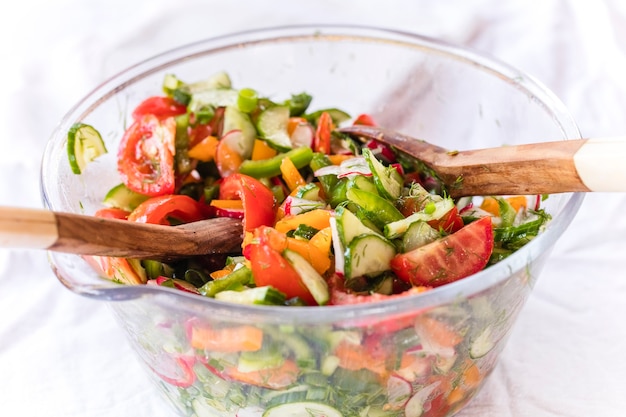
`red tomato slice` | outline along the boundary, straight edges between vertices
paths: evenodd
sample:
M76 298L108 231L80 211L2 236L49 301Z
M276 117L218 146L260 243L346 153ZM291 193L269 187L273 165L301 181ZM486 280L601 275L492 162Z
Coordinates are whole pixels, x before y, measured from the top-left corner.
M175 219L183 223L187 223L201 220L207 218L203 205L190 197L185 195L167 195L161 196L153 197L143 202L133 210L128 217L128 220L137 222L166 225L171 225L170 219Z
M298 273L279 252L273 249L268 244L251 244L246 247L245 254L249 257L252 272L255 282L258 287L265 286L271 286L284 293L287 298L299 297L309 305L317 305L311 294L302 281Z
M146 99L135 108L132 114L133 120L138 120L147 115L153 115L162 120L171 117L183 114L185 114L187 110L186 106L169 97L163 96L154 96Z
M268 187L256 179L242 174L236 173L223 179L220 185L219 199L241 199L244 210L243 226L245 231L251 231L260 226L272 226L275 220L276 211L274 195Z
M175 188L175 179L173 161L176 124L172 117L161 121L154 115L146 115L132 124L123 135L118 152L118 170L125 185L133 191L146 195L155 196L173 193Z
M376 126L376 124L372 116L368 114L361 114L354 120L353 125L355 125Z
M117 219L127 220L129 212L119 208L112 207L110 208L103 208L98 210L94 215L94 216L102 218L106 218Z
M484 217L441 239L403 254L396 255L390 262L390 266L399 278L416 286L430 286L435 287L455 281L468 276L481 270L486 266L494 247L494 241L491 217Z
M428 222L430 226L437 230L442 230L448 233L453 233L461 229L465 225L461 216L460 216L457 208L454 207L440 219Z

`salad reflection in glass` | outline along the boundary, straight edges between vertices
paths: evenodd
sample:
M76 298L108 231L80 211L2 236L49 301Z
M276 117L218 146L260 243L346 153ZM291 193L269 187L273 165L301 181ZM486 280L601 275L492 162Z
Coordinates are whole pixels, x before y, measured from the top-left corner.
M136 107L117 151L120 183L107 193L97 216L168 225L175 225L218 216L243 218L244 238L241 251L216 264L215 257L195 258L169 263L91 256L90 261L106 277L124 284L161 285L232 303L286 306L326 306L367 303L418 293L465 278L506 257L535 237L550 218L540 207L541 196L472 197L452 200L416 161L374 141L362 141L334 130L345 123L375 125L375 121L365 113L354 118L337 108L309 111L312 98L308 93L295 94L280 102L263 97L253 88L234 89L227 73L218 73L203 81L187 84L171 74L165 76L162 95L148 97ZM179 398L180 407L204 416L221 409L228 415L248 406L268 408L264 415L375 415L440 416L452 411L480 386L494 344L501 338L492 312L476 313L483 306L479 298L423 314L414 313L376 324L376 331L369 331L368 323L357 323L345 328L264 328L247 325L217 327L192 316L178 330L161 324L144 337L146 346L171 341L167 354L160 351L158 373L170 395ZM88 162L107 151L95 126L76 124L68 134L68 156L74 173L80 174ZM185 346L164 332L184 333ZM468 323L469 316L482 317L483 322Z

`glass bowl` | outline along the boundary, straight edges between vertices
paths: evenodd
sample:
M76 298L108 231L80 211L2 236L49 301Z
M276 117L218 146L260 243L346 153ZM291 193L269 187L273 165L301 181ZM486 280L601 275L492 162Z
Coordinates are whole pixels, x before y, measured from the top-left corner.
M575 215L584 197L580 194L551 195L543 205L553 218L544 232L513 255L475 275L421 294L368 304L325 307L279 307L234 305L164 287L120 285L102 278L79 256L50 252L50 264L62 284L78 294L108 303L152 379L181 415L210 416L342 415L349 416L445 416L457 413L478 392L493 367L551 249ZM68 112L52 135L43 158L41 177L44 205L53 210L91 214L101 207L104 194L119 181L116 171L116 150L133 108L145 97L160 93L164 74L170 72L185 80L200 80L218 71L226 71L237 88L251 87L271 97L306 91L314 96L312 108L338 107L352 114L371 113L379 124L451 149L468 149L581 137L576 125L560 101L534 78L484 55L418 35L382 29L353 26L310 25L249 31L202 41L164 53L133 66L100 85ZM66 132L76 121L91 124L100 131L109 151L89 165L82 175L72 174L66 155ZM262 335L262 346L246 352L229 349L229 340L244 337L246 332ZM197 334L212 334L199 344Z

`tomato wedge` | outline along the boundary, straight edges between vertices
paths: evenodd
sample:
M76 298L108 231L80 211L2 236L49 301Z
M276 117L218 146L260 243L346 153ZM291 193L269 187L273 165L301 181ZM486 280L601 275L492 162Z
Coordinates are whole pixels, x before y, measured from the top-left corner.
M160 120L175 116L185 114L187 110L186 106L167 96L154 96L146 99L139 104L133 111L132 116L134 120L138 120L147 115L154 115Z
M353 125L355 125L376 126L376 124L372 116L368 114L359 114L361 115L357 116L353 123Z
M125 132L121 141L118 153L118 170L125 185L133 191L150 196L155 196L174 193L175 185L175 178L173 162L176 124L173 118L168 118L162 121L153 115L145 115L133 123Z
M235 173L225 178L220 185L219 200L239 199L242 201L244 212L243 226L245 231L251 231L260 226L272 226L275 220L276 214L276 206L274 196L270 189L258 180L246 175Z
M464 222L458 211L455 205L449 212L444 215L441 219L428 222L429 225L435 229L444 231L447 233L453 233L459 230L464 226Z
M118 219L127 220L129 212L119 208L112 207L103 208L98 210L94 215L97 217L104 218Z
M298 273L280 253L267 244L261 243L254 243L247 246L244 251L251 264L251 268L255 283L258 287L265 286L271 286L284 293L287 298L299 297L309 305L317 305L313 297L302 281Z
M138 222L165 225L172 225L172 219L176 220L175 224L182 223L187 223L201 220L208 217L202 204L186 195L167 195L161 196L153 197L143 202L132 211L128 216L128 220Z
M468 224L458 231L443 238L409 252L397 255L390 261L390 266L399 278L415 286L430 286L434 287L446 284L468 276L481 270L486 266L494 247L494 239L491 218L487 216Z

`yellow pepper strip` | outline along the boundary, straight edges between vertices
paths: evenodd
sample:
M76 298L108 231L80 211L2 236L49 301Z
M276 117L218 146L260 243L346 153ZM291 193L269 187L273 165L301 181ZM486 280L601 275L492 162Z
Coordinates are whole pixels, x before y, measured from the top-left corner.
M251 157L251 160L261 160L268 159L275 156L277 153L277 151L269 146L265 140L255 139Z
M480 208L496 216L500 216L500 211L498 202L495 198L491 197L485 197L481 204ZM522 208L527 208L527 198L524 196L513 196L505 199L511 205L513 209L517 212Z
M188 153L189 157L195 159L205 162L208 162L214 159L218 142L220 141L214 136L209 135L189 150Z
M283 179L290 191L297 190L298 186L302 186L306 184L300 173L290 158L284 158L281 162L280 169Z
M257 351L261 349L263 341L263 331L253 326L245 325L227 328L214 328L204 325L195 325L191 327L191 337L190 343L193 348L212 351L227 352L232 352Z
M219 279L224 277L228 275L232 272L232 270L226 269L221 269L223 270L218 270L213 272L209 274L211 278L215 279Z
M291 230L295 230L300 224L305 224L319 230L324 229L330 226L329 220L331 215L330 211L322 209L316 209L296 215L285 216L276 223L275 228L281 232L285 233Z
M485 197L482 203L481 204L480 208L490 213L495 216L499 216L500 214L499 205L496 199L492 197Z
M218 208L227 209L243 209L243 204L241 200L223 200L213 199L215 200L211 200L210 205Z
M526 208L527 206L527 198L524 196L514 196L506 199L507 201L515 210L517 213L522 208Z
M285 233L270 227L264 227L255 231L255 236L266 242L272 248L277 251L282 253L286 249L296 252L306 259L318 273L323 274L331 267L330 251L324 251L312 244L307 240L289 237Z
M332 240L331 227L326 228L322 229L315 234L309 241L310 244L316 247L323 252L329 256L331 248Z
M332 154L330 155L326 155L327 157L333 165L339 165L344 161L355 157L355 155L349 154Z
M290 237L286 237L286 248L298 253L308 261L318 273L323 274L330 268L331 261L330 260L329 254L322 251L308 241Z

